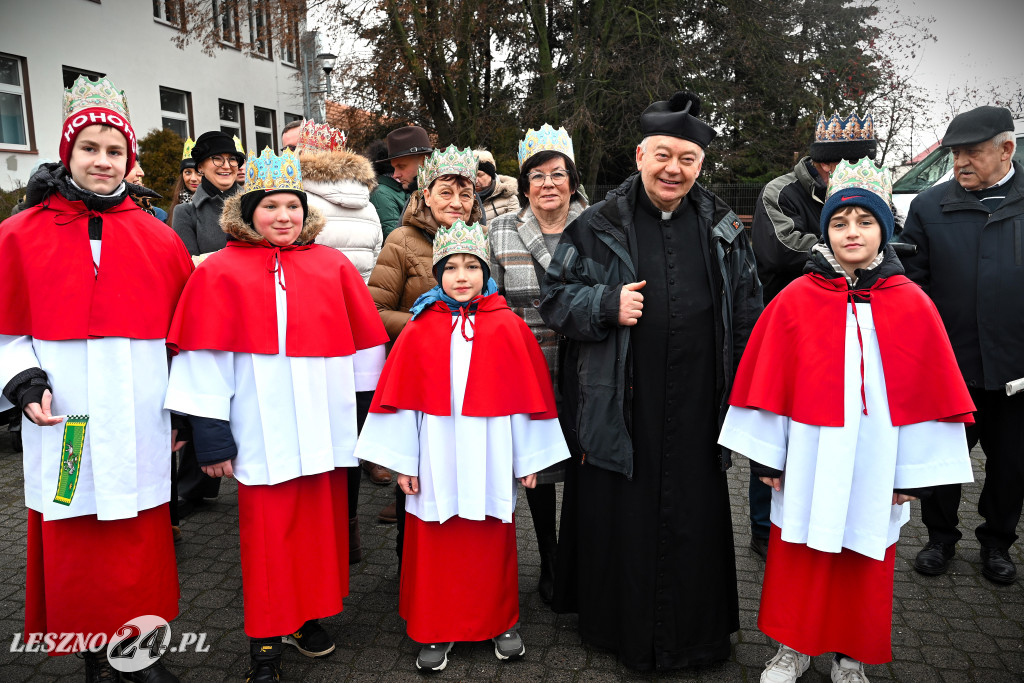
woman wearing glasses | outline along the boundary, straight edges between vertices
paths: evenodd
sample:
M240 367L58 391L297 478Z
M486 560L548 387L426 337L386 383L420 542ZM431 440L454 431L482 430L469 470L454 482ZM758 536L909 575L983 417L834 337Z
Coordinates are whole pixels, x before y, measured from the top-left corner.
M492 276L514 312L523 318L533 332L543 351L554 383L557 369L557 335L545 326L537 309L541 297L539 280L549 263L563 231L588 205L580 190L579 176L575 166L572 142L564 127L555 130L546 124L539 131L529 130L519 148L520 173L518 183L521 210L494 217L488 233ZM556 544L555 495L554 483L564 479L564 463L537 473L537 488L525 490L533 519L541 558L541 573L538 589L543 602L551 603Z
M240 166L244 165L244 156L237 149L231 136L219 131L211 131L202 134L196 141L192 151L192 158L202 179L190 203L179 205L174 212L172 227L181 238L191 254L195 257L218 251L226 246L227 236L220 227L220 218L225 200L241 190L241 186L236 184L236 177Z

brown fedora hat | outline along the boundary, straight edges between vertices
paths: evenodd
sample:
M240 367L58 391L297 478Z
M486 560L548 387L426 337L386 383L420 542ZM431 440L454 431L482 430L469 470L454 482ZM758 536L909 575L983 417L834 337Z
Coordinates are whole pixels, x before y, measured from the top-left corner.
M427 132L419 126L410 125L393 131L387 135L388 159L392 159L410 155L429 154L433 152Z

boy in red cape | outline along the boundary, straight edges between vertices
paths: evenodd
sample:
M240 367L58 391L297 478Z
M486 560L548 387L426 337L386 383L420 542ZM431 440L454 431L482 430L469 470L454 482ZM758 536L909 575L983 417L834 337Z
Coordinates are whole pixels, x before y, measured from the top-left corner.
M891 620L895 546L902 525L910 518L907 502L927 493L930 486L973 480L963 423L971 423L974 408L960 374L940 318L927 296L904 276L902 266L887 243L894 231L889 175L864 158L855 164L841 162L833 176L821 218L822 240L812 250L804 275L784 289L759 318L739 367L719 443L750 458L752 471L772 490L771 530L758 626L781 645L761 676L762 683L792 683L809 668L811 656L835 651L830 674L835 683L867 683L864 665L891 661Z
M110 81L79 78L65 93L59 164L45 164L28 182L26 208L0 227L0 410L15 405L23 411L25 498L29 510L25 633L105 634L108 639L129 620L151 614L168 621L178 614L179 590L169 513L172 418L162 405L167 382L166 337L174 307L193 268L187 251L172 230L134 204L124 174L135 164L136 144L125 97ZM119 680L102 652L84 651L87 681ZM131 681L177 681L157 660L150 668L124 675Z
M313 243L325 222L321 213L307 206L297 157L289 151L276 158L267 148L259 158L249 152L245 191L226 201L220 224L229 237L226 248L205 259L183 293L167 341L174 352L165 407L190 417L198 462L207 475L237 477L245 631L250 639L250 665L246 681L268 683L280 680L283 645L291 645L310 658L333 653L336 644L317 620L341 612L349 583L347 483L346 468L356 466L356 392L373 390L383 366L387 336L363 279L342 252Z
M433 247L433 265L438 285L421 296L410 309L414 316L398 338L388 358L357 446L357 456L397 471L399 488L408 496L399 607L410 637L423 645L415 664L419 670L443 670L454 641L492 640L499 660L523 656L526 648L518 631L518 580L514 512L518 479L527 488L535 487L535 473L570 456L558 423L550 379L544 356L530 329L512 312L489 277L486 239L479 224L467 225L459 219L451 227L438 230Z

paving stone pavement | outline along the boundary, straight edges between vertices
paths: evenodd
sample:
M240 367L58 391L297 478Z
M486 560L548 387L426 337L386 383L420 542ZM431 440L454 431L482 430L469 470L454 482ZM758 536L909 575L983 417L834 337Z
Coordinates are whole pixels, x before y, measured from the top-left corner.
M931 683L1024 681L1024 580L1010 587L997 587L981 577L977 542L970 530L978 524L977 501L984 474L980 450L973 453L976 484L966 487L961 513L966 532L948 575L928 579L915 573L910 565L925 536L916 507L897 547L893 625L893 663L866 667L871 680ZM730 659L715 666L642 675L624 668L608 653L582 645L576 631L576 615L554 615L535 593L540 565L525 495L517 508L522 634L528 650L524 660L502 664L494 657L491 643L458 643L452 651L447 669L429 678L465 681L548 681L590 683L617 681L756 681L775 648L755 627L764 565L748 550L747 493L748 469L742 457L729 474L737 555L741 624ZM405 636L404 623L397 614L398 588L394 525L378 524L375 514L392 499L392 487L376 487L364 477L361 486L360 519L364 549L364 561L352 567L349 596L341 614L321 621L338 643L337 651L323 661L308 660L289 647L284 659L284 681L422 681L413 664L418 647ZM185 631L205 632L209 652L167 653L163 661L186 682L243 681L247 662L247 642L242 630L242 602L237 527L236 486L228 480L216 502L183 520L184 542L176 546L181 587L181 614L171 625L175 643ZM0 683L84 680L83 663L74 656L48 657L40 653L9 653L11 640L23 627L26 510L23 505L21 456L12 452L8 433L0 429ZM811 683L829 680L830 654L817 657L801 680ZM1015 562L1024 570L1021 542L1012 551ZM97 561L115 562L117 558L105 558L97 547Z

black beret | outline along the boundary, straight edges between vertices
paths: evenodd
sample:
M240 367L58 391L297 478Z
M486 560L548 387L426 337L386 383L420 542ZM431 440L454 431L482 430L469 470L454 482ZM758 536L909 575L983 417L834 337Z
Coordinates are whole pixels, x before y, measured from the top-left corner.
M1006 107L982 106L957 115L950 123L942 140L942 147L949 147L975 144L989 140L1001 133L1014 130L1014 124L1012 114Z
M192 158L197 165L206 159L216 155L233 155L239 160L240 164L245 162L245 157L236 148L232 137L221 131L208 131L198 137L192 151Z
M665 135L684 139L695 143L704 149L718 134L712 127L696 118L700 111L700 99L697 95L687 92L677 92L668 101L658 101L651 104L643 113L640 120L642 135L646 137L654 135Z

